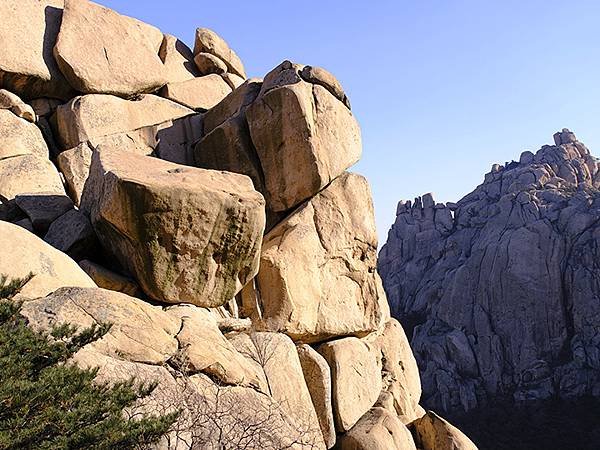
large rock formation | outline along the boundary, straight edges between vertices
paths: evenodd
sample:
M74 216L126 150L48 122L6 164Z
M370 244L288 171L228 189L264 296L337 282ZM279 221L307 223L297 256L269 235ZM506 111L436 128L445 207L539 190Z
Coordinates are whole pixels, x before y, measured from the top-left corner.
M81 348L69 363L94 369L99 382L135 381L159 383L154 391L131 409L129 415L180 413L175 424L156 448L186 450L205 448L278 450L283 449L415 449L431 435L426 422L416 422L427 413L418 403L422 391L416 365L402 327L391 315L376 267L377 243L370 189L364 177L346 172L361 155L360 131L340 82L323 68L284 62L261 79L248 79L241 59L218 34L199 27L193 51L174 36L86 0L4 0L0 6L4 19L0 28L0 284L22 277L26 281L17 298L30 327L45 333L67 323L81 330L94 325L112 324L104 337ZM441 444L463 449L458 430L438 434Z
M242 294L244 311L253 317L257 327L282 332L304 342L319 342L334 336L354 335L364 336L381 326L389 315L388 307L376 270L376 236L369 188L365 179L357 175L346 173L284 220L265 236L259 272L254 285L249 285ZM358 200L363 206L362 211L354 207ZM342 316L337 311L345 311Z
M166 83L163 63L159 57L158 52L163 40L163 34L156 28L132 18L122 16L114 11L86 0L65 0L62 22L54 50L54 55L61 70L69 82L77 91L85 93L106 93L125 96L155 91Z
M523 404L554 399L574 399L600 395L600 335L599 272L597 262L600 231L600 178L597 161L573 133L565 129L554 136L555 145L545 145L536 153L525 151L518 161L494 166L481 185L455 204L436 204L429 194L410 202L399 202L395 223L380 254L379 267L394 315L408 328L421 373L425 405L453 416L478 408L492 408L495 403Z
M91 169L82 200L82 210L89 212L93 226L104 245L139 282L143 290L153 299L170 303L186 302L202 306L218 307L232 299L257 272L263 231L265 226L264 201L261 195L254 190L249 179L241 175L180 166L102 145L94 155Z

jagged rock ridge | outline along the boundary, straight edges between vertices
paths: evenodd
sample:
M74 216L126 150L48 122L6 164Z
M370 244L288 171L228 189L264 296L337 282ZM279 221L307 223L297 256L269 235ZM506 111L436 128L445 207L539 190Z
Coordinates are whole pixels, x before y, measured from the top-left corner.
M436 204L430 194L398 205L396 220L380 253L379 268L394 316L410 329L411 344L420 368L425 406L454 415L501 400L515 403L552 399L574 399L586 396L600 396L600 268L598 261L600 246L600 176L598 162L571 131L565 129L554 135L555 145L545 145L536 153L525 151L518 159L503 166L495 164L483 183L457 203Z

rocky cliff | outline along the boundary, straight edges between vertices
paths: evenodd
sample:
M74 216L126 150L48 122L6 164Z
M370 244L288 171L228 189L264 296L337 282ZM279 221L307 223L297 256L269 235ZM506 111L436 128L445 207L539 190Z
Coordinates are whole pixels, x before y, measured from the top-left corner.
M129 414L162 414L179 410L179 419L159 447L175 449L223 448L228 449L338 448L343 449L474 449L473 442L441 417L420 407L421 385L416 363L401 325L391 315L377 270L377 243L369 184L362 176L346 172L361 156L361 133L341 84L327 70L285 61L261 79L247 79L242 61L222 38L207 28L198 28L193 49L156 28L85 0L2 0L0 12L0 274L14 279L33 275L20 291L21 313L35 330L47 331L66 322L83 329L94 324L112 324L108 334L77 352L72 361L84 368L97 367L99 381L137 380L158 382L157 388Z
M554 145L544 145L536 154L526 151L515 161L502 165L494 164L481 185L456 203L436 204L431 194L398 205L395 222L380 253L379 268L394 316L406 327L420 369L425 406L458 417L472 410L471 420L484 411L499 407L496 420L507 421L500 411L561 400L569 410L568 402L600 395L600 267L598 261L600 238L600 176L598 162L571 131L564 129L554 135ZM555 441L544 447L538 443L524 448L585 448L576 446L562 447ZM536 428L523 426L525 435ZM548 427L547 436L552 436L552 427ZM522 448L513 444L508 448Z

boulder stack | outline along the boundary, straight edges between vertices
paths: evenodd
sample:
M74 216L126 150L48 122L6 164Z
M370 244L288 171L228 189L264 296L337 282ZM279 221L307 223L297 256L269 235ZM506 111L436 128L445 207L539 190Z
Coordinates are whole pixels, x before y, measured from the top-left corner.
M177 425L159 448L417 449L415 442L428 442L431 425L416 423L426 412L418 405L421 389L416 365L401 325L392 318L377 270L377 243L370 189L364 177L346 171L361 157L360 130L341 84L325 69L284 61L263 78L248 79L240 58L220 36L206 28L198 28L193 51L175 37L87 0L5 0L0 7L5 19L0 29L0 276L28 279L18 298L30 326L44 332L66 322L81 328L102 323L113 324L105 337L82 348L72 360L83 368L96 367L99 381L117 381L131 378L158 382L158 387L140 406L147 415L180 411Z

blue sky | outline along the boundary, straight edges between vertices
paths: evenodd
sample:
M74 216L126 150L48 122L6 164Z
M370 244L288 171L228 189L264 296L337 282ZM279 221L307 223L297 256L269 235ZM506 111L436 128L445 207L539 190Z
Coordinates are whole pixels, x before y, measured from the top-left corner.
M493 163L517 159L523 149L535 150L552 140L552 133L567 126L600 157L600 2L589 0L495 0L327 1L279 2L258 0L225 2L182 0L98 0L101 4L154 25L192 45L195 27L209 27L223 36L242 58L249 76L262 76L284 59L325 67L336 75L346 89L363 134L363 160L352 169L366 176L372 185L380 240L384 241L394 219L396 202L432 191L437 201L455 201L478 185Z

